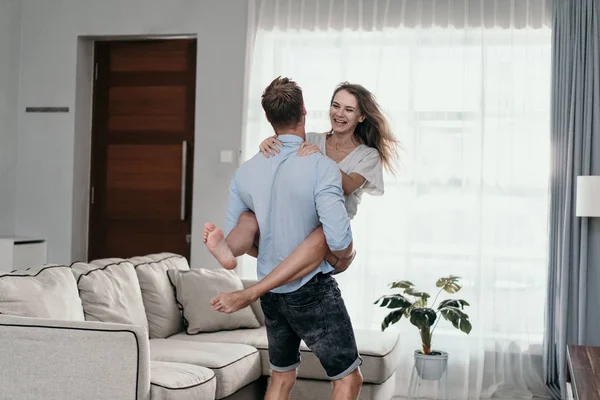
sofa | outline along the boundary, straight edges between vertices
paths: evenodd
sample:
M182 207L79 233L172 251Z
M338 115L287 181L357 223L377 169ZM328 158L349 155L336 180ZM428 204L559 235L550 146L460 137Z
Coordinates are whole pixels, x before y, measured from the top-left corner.
M222 290L237 289L254 284L252 280L241 280L234 274L224 270L190 269L186 259L176 254L160 253L126 259L106 259L62 265L43 265L0 275L0 400L59 399L129 400L140 399L164 400L263 399L270 374L267 337L260 302L230 315L212 311L207 299ZM359 351L364 361L361 369L364 381L360 399L390 400L394 392L398 334L374 330L355 330ZM298 370L298 378L291 399L328 399L332 386L316 357L303 343L301 349L302 362Z

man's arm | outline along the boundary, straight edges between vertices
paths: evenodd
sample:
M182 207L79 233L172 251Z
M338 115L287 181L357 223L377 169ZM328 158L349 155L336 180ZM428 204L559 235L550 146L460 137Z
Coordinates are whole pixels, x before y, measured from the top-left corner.
M251 211L249 209L243 201L240 196L237 184L237 171L233 177L230 186L226 220L224 233L226 238L228 236L238 223L239 218L241 214L247 211Z
M317 164L317 175L315 191L315 200L317 213L321 222L327 243L332 254L339 259L351 259L353 252L353 243L349 217L345 208L344 197L344 193L342 187L342 178L341 173L336 164L332 161L323 157Z

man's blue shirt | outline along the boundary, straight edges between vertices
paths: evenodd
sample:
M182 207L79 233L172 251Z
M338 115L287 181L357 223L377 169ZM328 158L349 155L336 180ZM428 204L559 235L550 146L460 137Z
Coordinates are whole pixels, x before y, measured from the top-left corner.
M259 251L257 266L257 276L260 281L286 258L312 231L322 224L329 249L334 251L346 249L352 241L350 221L344 206L341 173L336 163L320 153L304 156L297 155L302 139L294 135L279 135L278 139L284 144L279 153L268 158L259 153L239 167L231 182L225 233L227 236L237 223L240 215L246 211L252 211L256 215L260 230ZM277 293L287 293L297 290L319 272L328 273L334 269L324 260L313 272L303 278L277 288L271 291Z

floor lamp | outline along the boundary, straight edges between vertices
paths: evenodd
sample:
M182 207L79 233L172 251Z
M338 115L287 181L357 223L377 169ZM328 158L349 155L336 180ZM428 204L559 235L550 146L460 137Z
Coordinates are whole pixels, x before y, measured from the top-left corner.
M577 176L576 199L576 217L600 217L600 176Z

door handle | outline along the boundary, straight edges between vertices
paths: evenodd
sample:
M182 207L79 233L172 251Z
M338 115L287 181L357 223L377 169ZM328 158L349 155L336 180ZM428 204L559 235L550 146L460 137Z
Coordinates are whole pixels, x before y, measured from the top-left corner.
M182 166L181 193L180 218L184 222L186 215L186 188L187 166L187 141L184 140L182 143L182 163L181 168Z

